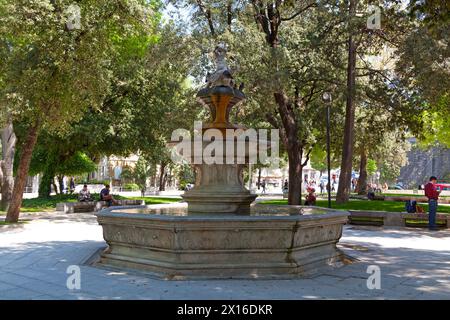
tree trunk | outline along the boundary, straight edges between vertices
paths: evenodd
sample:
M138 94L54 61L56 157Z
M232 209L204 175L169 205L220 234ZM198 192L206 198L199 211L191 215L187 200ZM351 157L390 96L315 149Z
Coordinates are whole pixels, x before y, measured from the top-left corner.
M288 157L289 169L289 179L288 183L289 188L288 199L288 205L302 205L301 199L302 195L302 174L301 153L294 154L294 152L288 152L288 154L291 153Z
M300 205L302 193L301 191L302 179L302 155L303 147L298 138L298 126L294 111L290 102L284 92L281 91L274 94L274 96L278 106L279 112L282 122L285 135L282 134L282 141L286 148L288 155L289 171L289 178L288 182L289 186L288 201L288 205Z
M64 177L63 175L59 175L57 176L59 187L59 194L64 194Z
M26 185L28 174L30 164L33 150L36 144L38 135L39 122L35 122L28 130L27 135L21 151L19 164L15 181L14 185L12 198L6 217L5 222L18 222L21 207L22 203L23 195Z
M15 153L16 139L15 133L14 133L12 121L11 122L10 118L6 126L3 130L1 136L2 149L3 161L1 161L1 166L0 171L2 172L1 183L2 196L1 201L0 209L7 212L12 198L14 185L13 170L14 157Z
M169 166L169 170L167 174L166 173L166 177L165 186L169 186L167 187L172 188L173 184L172 168L173 167Z
M0 160L0 190L2 189L3 179L3 173L2 168L3 164L3 160Z
M366 194L367 180L367 157L366 150L362 147L360 158L360 162L359 177L358 182L357 191L359 195L363 195Z
M168 184L168 174L167 171L164 175L163 182L163 191L165 191Z
M258 190L260 190L261 184L261 173L262 169L260 168L258 168L258 177L257 184Z
M39 197L46 198L50 197L51 191L51 186L54 185L54 178L55 174L53 170L52 171L53 166L52 165L48 165L46 169L44 171L40 182L38 194L39 194Z
M164 191L165 189L165 180L164 182L165 170L166 165L165 163L161 163L160 167L159 184L159 191Z
M343 148L338 190L336 197L336 201L338 204L347 202L349 200L351 179L353 151L354 135L355 107L354 101L355 91L355 81L356 59L356 46L351 34L348 40L348 55L347 78L347 89L346 112L345 124L344 131ZM351 18L355 16L356 8L356 0L350 0L349 12Z
M228 29L231 33L232 17L233 17L232 10L232 1L230 0L227 3L227 23Z
M58 194L58 188L55 182L55 178L53 177L51 181L51 185L53 186L53 191L54 189L55 194Z

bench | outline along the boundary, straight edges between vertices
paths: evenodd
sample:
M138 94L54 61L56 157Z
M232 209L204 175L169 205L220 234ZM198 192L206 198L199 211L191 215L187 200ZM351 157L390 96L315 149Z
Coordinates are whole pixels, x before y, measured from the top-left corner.
M368 195L350 195L349 198L352 199L362 200L381 201L385 200L385 196L377 194L375 194L372 199L369 199Z
M405 225L409 227L428 227L428 213L403 213L402 216L405 222ZM450 229L450 215L440 214L436 214L436 222L437 226L445 226Z
M394 201L405 202L410 200L414 200L418 203L426 203L428 202L428 198L424 196L385 196L384 199L386 201ZM438 203L445 204L450 204L450 199L444 198L440 198L438 201Z
M56 207L56 211L61 211L65 213L90 212L99 211L105 207L107 207L107 201L88 201L86 202L72 202L58 203ZM131 206L140 205L145 205L145 201L141 200L116 200L119 202L118 206L124 206L133 205Z
M389 226L414 227L423 227L428 225L428 213L413 213L397 212L375 211L369 211L349 210L350 214L348 218L350 224L359 225ZM450 214L436 214L436 223L440 226L444 226L450 229Z
M365 211L349 210L350 214L348 218L350 224L361 225L369 225L380 226L387 225L386 217L389 212L381 211ZM400 219L397 221L392 221L393 225L401 225L401 218L397 216L398 215L393 216Z

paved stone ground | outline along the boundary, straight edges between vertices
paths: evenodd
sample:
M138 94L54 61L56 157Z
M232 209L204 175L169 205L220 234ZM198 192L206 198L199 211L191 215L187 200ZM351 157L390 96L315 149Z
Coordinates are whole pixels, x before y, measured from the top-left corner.
M83 264L89 257L105 245L102 236L102 231L92 214L70 214L45 213L22 216L32 221L19 226L0 226L0 299L324 299L450 299L450 230L434 233L421 229L393 229L370 227L346 227L340 245L341 249L359 261L312 278L293 280L244 280L172 281L157 280L143 274L100 269ZM79 265L81 269L81 290L68 290L66 284L68 275L66 271L69 265ZM369 265L379 265L381 272L381 289L368 290L366 283L369 276L366 272Z

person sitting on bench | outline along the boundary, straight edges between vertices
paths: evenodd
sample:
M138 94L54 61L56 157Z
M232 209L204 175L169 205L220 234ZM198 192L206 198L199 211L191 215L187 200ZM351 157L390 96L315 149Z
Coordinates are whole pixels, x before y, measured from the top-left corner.
M313 188L308 188L307 191L308 193L306 197L305 206L315 206L316 204L316 200L315 189Z
M110 193L110 186L109 184L105 184L105 188L102 189L100 193L100 201L106 201L108 206L108 207L112 205L118 205L118 201L114 199Z
M85 184L79 194L79 195L78 199L80 203L81 202L93 201L92 199L89 191L86 184Z

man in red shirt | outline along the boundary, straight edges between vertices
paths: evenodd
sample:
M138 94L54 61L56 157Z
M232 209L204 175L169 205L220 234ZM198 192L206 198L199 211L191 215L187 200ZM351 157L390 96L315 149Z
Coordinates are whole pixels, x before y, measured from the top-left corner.
M429 229L432 230L437 230L437 227L435 223L439 195L441 190L437 190L436 184L437 180L436 176L432 176L429 180L431 180L425 185L424 192L425 190L425 195L428 199L429 209Z

